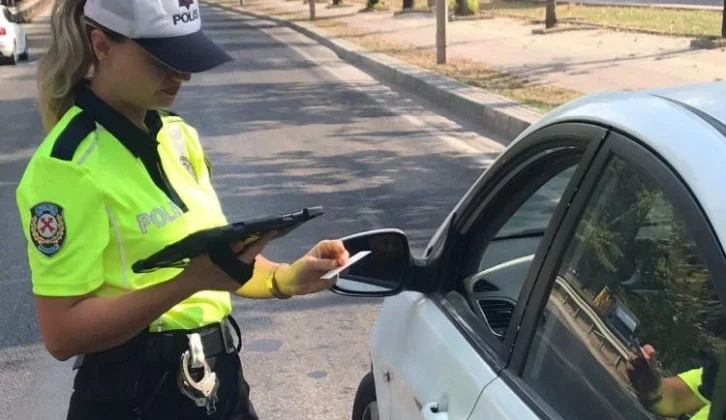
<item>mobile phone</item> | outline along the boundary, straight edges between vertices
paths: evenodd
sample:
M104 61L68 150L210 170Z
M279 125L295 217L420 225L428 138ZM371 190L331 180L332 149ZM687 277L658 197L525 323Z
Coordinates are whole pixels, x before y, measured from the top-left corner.
M631 350L633 350L635 354L639 359L646 360L645 357L644 350L643 352L642 346L638 338L637 337L633 337L630 344Z
M344 265L331 270L320 278L324 280L329 280L334 278L338 275L363 258L369 255L372 251L360 251L353 256L349 258L348 262Z

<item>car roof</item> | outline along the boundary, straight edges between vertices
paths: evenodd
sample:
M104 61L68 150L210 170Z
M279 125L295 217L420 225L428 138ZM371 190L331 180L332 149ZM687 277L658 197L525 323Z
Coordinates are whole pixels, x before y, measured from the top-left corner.
M517 137L516 142L539 128L560 122L575 121L597 123L623 132L636 139L656 153L676 171L691 190L706 213L722 245L726 243L726 196L721 189L726 183L726 82L711 82L683 86L635 91L624 91L592 94L582 97L551 111Z

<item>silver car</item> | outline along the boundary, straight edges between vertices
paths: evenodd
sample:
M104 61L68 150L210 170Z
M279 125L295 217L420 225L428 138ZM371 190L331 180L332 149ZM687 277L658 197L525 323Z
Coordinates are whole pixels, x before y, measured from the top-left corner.
M393 228L359 233L344 239L351 252L372 251L342 275L333 291L347 296L386 296L372 330L370 345L371 372L361 381L353 409L352 420L611 419L635 420L696 415L692 419L725 418L726 378L718 367L726 346L726 254L726 143L726 83L712 83L667 89L599 94L583 97L554 110L520 135L468 191L438 230L422 255L412 255L405 232Z

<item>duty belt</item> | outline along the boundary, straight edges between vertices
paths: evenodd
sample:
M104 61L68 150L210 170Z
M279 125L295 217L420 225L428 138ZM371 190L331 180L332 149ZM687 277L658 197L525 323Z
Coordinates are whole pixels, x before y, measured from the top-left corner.
M149 363L178 364L182 354L189 349L189 335L196 333L200 335L205 357L210 358L235 351L239 352L241 348L241 335L239 327L235 320L231 316L221 323L190 330L174 330L162 332L152 332L144 331L127 342L117 347L101 352L78 356L72 369L77 369L84 364L92 361L96 363L119 363L129 359L129 357L142 357L144 362ZM234 328L238 340L236 347L229 324Z
M189 335L196 333L199 334L204 351L204 355L208 358L235 351L239 352L241 345L241 336L239 328L233 318L229 317L229 323L225 322L211 327L205 327L194 330L186 330L148 333L145 338L144 361L150 363L178 363L180 357L189 347ZM234 327L238 341L236 347L234 341L229 324Z

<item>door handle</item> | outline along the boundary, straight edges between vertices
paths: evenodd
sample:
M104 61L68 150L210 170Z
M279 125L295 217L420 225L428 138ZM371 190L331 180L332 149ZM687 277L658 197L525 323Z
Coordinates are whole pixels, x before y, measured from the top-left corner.
M448 420L448 415L445 411L440 413L437 403L429 403L424 405L421 411L422 416L424 420Z

